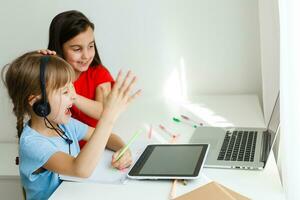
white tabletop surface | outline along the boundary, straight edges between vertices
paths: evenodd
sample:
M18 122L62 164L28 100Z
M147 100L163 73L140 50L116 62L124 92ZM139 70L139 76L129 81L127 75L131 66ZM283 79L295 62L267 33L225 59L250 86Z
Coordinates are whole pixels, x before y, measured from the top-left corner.
M235 95L229 96L219 95L217 96L203 96L194 98L189 102L174 102L166 100L152 99L143 98L136 101L120 118L114 129L126 142L133 133L141 127L145 128L144 138L149 137L147 129L151 126L153 131L162 134L158 127L160 123L180 135L178 142L188 142L193 132L194 128L181 123L175 123L171 118L178 117L182 114L186 115L209 126L231 126L254 127L265 127L265 124L260 105L257 97L253 95ZM171 187L171 181L135 181L131 180L124 184L77 183L71 182L63 182L50 198L51 200L68 199L137 199L168 199L169 192ZM201 172L209 178L232 189L233 190L253 199L270 199L274 200L284 199L284 195L273 153L265 169L261 171L235 170L223 169L210 169L206 168ZM177 195L181 194L197 186L197 181L193 181L186 186L179 184L177 187ZM168 137L165 133L161 138L168 142Z

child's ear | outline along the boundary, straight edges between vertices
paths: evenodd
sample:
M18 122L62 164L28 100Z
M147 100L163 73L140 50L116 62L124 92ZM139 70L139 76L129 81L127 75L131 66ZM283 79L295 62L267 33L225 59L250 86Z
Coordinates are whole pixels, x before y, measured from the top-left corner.
M41 95L36 95L38 96L34 95L30 95L28 99L28 102L30 106L33 106L34 103L41 99Z

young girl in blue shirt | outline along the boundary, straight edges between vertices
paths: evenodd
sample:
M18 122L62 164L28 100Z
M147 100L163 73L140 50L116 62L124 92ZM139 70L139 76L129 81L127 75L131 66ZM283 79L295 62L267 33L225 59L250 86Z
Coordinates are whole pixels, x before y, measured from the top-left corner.
M110 94L105 98L103 110L101 117L101 125L99 124L94 128L88 126L72 118L70 110L76 98L76 94L72 82L74 78L74 71L70 65L62 59L53 55L42 55L36 52L29 52L15 59L11 64L4 68L4 81L13 104L13 111L17 118L17 126L19 141L20 171L21 181L26 193L26 199L48 199L62 181L59 178L58 174L81 177L89 177L95 168L100 159L105 147L115 150L115 158L123 147L120 143L108 142L114 124L120 114L134 98L140 94L140 91L131 94L131 90L136 81L136 77L129 71L123 80L121 71L118 75L115 83ZM121 169L129 166L132 161L129 153L125 153L118 161L112 159L112 166ZM80 151L78 141L83 139L89 142Z

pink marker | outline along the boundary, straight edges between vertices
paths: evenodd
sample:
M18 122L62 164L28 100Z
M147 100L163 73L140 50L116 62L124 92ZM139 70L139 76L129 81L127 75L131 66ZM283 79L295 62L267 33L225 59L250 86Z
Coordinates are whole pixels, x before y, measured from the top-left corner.
M151 139L152 133L152 125L150 125L150 127L148 135L148 139Z
M178 136L174 134L165 127L164 126L160 124L159 127L166 133L170 136L170 137L175 138Z
M188 117L184 115L181 115L182 118L186 120L191 121L195 123L201 125L199 126L203 126L203 123L195 121L196 120L191 119Z

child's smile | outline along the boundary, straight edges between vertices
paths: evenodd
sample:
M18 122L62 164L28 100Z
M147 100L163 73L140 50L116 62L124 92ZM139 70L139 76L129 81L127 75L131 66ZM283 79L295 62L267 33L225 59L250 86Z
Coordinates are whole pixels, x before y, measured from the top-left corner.
M87 30L79 34L70 40L64 43L63 46L64 57L67 62L73 67L76 72L76 73L80 73L88 70L88 69L94 58L95 54L95 47L94 34L93 29L89 27Z

